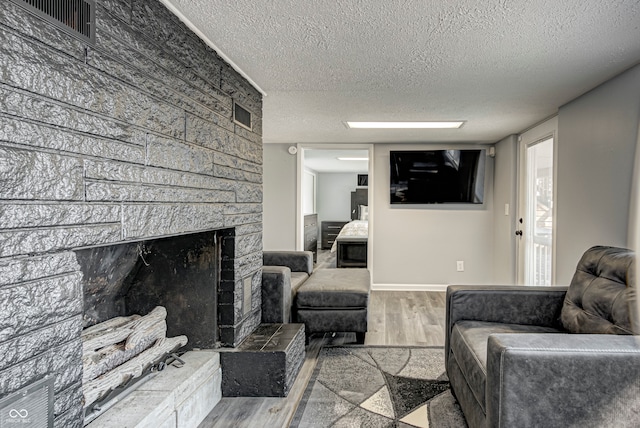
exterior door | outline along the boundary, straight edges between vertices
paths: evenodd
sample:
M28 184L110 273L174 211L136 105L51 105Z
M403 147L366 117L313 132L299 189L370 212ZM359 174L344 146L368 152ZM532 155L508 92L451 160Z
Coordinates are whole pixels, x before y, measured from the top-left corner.
M554 218L555 184L554 152L556 135L556 120L552 118L551 123L546 122L521 136L519 149L520 165L519 203L515 237L518 241L518 283L528 285L551 285L554 281Z

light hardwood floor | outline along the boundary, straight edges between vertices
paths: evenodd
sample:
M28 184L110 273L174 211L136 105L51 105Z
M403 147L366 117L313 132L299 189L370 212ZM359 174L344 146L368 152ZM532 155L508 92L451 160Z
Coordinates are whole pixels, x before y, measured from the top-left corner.
M365 345L389 345L444 346L445 292L407 291L398 292L384 291L372 291L369 304L368 332L365 337ZM338 345L355 343L354 333L338 333L321 336L313 336L306 350L305 362L288 396L284 398L223 398L202 423L199 428L228 428L232 427L245 428L263 427L276 428L288 427L315 367L318 354L322 346L329 344ZM318 257L317 268L331 267L331 253L321 252Z

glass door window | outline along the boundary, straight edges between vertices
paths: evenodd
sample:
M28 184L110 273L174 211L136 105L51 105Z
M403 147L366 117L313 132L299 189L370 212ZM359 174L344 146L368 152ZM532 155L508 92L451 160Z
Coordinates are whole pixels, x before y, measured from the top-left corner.
M552 275L552 247L553 225L553 138L549 138L527 147L527 188L526 195L527 199L526 212L529 227L524 228L526 245L525 250L526 257L525 268L525 284L534 285L551 285Z

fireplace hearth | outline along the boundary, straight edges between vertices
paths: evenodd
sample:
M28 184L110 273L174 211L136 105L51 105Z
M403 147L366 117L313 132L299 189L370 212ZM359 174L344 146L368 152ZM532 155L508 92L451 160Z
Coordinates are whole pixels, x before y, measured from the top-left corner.
M82 334L83 352L83 406L85 410L85 424L100 414L100 408L110 406L108 399L112 392L118 390L120 394L127 394L126 387L136 387L136 379L163 363L168 355L178 350L211 349L220 347L218 328L218 293L220 289L221 273L224 267L222 256L226 245L232 241L223 237L234 237L233 230L214 230L205 232L75 250L83 277L82 283L84 307L83 316L84 329Z
M129 396L128 388L135 388L145 381L138 379L161 367L169 354L197 349L215 349L221 346L218 324L219 317L224 318L225 311L232 311L227 316L234 316L235 305L224 305L220 309L218 294L223 292L225 282L234 277L234 258L229 256L235 247L235 231L230 228L153 239L80 249L75 251L82 275L83 303L83 387L85 424L92 421L122 396ZM237 301L244 304L245 296L233 293ZM252 293L249 285L247 292Z

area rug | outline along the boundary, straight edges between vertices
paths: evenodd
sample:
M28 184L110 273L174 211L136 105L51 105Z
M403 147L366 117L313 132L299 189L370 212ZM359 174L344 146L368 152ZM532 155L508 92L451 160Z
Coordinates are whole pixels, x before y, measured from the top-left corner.
M372 346L347 346L343 347L325 347L320 352L317 364L290 426L294 428L346 427L451 428L467 428L466 423L458 404L450 391L449 383L444 370L444 352L442 347L394 347Z

